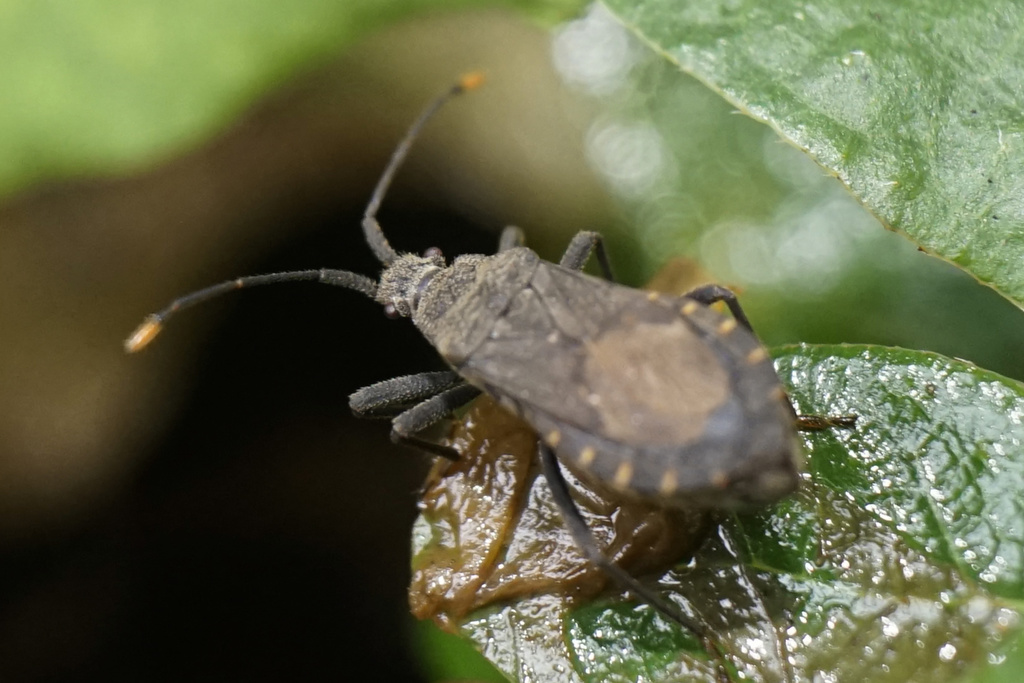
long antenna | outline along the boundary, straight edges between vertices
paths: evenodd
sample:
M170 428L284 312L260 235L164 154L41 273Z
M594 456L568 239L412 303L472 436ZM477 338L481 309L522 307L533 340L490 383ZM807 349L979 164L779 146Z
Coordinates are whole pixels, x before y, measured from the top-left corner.
M374 298L376 293L377 285L376 281L368 277L347 271L330 269L290 271L237 278L195 291L176 299L159 312L147 316L143 321L124 342L124 350L129 353L137 352L149 344L162 330L165 323L171 316L183 310L231 291L258 286L285 282L312 281L355 290Z
M442 106L455 96L478 87L483 83L484 78L482 72L472 72L463 76L457 83L430 104L410 127L392 155L375 188L365 212L362 224L366 241L377 258L383 265L388 266L398 258L398 254L388 242L376 218L377 212L397 170L406 159L413 143L427 123Z
M177 298L159 312L149 315L124 342L125 352L132 353L141 350L159 334L170 317L180 311L232 291L257 286L287 282L310 281L353 289L374 299L378 283L371 278L344 270L328 269L291 271L243 277L213 285ZM410 128L396 149L376 186L364 215L363 226L367 242L375 255L386 267L399 256L388 243L376 219L376 214L395 173L408 154L411 145L429 119L452 97L482 84L484 78L479 71L464 75L457 83L428 106Z

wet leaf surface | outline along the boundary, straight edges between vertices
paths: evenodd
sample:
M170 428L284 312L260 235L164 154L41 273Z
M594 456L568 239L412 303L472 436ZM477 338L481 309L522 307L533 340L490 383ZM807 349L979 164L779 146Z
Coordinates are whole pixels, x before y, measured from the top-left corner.
M963 362L931 354L873 346L801 346L776 349L776 365L801 412L859 415L856 429L804 434L808 462L804 485L797 494L764 513L724 517L691 561L668 572L656 583L666 597L699 615L725 644L727 673L732 680L928 681L1003 680L1017 658L1021 599L1024 515L1017 493L1024 482L1024 386ZM460 628L513 680L623 681L701 681L713 678L718 666L692 637L648 607L617 596L586 602L543 593L484 607L463 621Z

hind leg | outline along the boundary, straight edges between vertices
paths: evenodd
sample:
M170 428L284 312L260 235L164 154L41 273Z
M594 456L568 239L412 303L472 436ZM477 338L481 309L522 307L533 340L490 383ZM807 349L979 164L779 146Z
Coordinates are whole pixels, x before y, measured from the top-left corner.
M579 549L589 561L606 573L624 589L682 626L707 643L712 651L721 652L719 647L703 624L696 618L683 613L679 608L645 586L604 554L572 497L553 451L542 442L538 442L539 455L543 473L549 485L555 502L561 513L564 522Z
M688 292L684 296L705 305L709 305L721 301L725 302L736 321L748 330L753 332L752 327L735 294L727 288L713 284L698 287ZM795 411L798 429L804 431L818 431L834 428L852 428L857 418L855 415L835 416L827 416L805 415L796 414Z

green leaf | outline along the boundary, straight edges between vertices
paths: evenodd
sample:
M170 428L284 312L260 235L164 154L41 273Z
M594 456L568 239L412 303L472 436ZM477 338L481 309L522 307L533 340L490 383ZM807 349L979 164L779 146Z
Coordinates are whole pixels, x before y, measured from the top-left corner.
M582 4L577 0L301 0L286 3L257 0L183 0L178 2L91 0L14 0L0 4L0 156L0 197L39 180L91 173L120 173L164 158L221 130L257 98L294 75L322 63L370 31L415 12L500 4L517 6L551 21Z
M1017 494L1024 485L1024 385L966 363L933 354L873 346L804 346L778 348L775 365L801 413L858 415L856 428L803 434L808 471L801 491L766 512L728 517L688 564L670 571L656 584L666 597L700 615L725 649L726 669L733 680L809 680L819 675L835 681L1002 680L1019 655L1020 609L1024 604L1024 509ZM625 681L709 681L719 666L694 638L646 606L615 598L574 605L559 596L542 594L479 610L461 628L512 680Z
M934 0L894 3L879 0L851 3L835 0L810 4L795 1L713 0L698 3L679 0L605 0L605 4L655 50L716 90L742 110L769 124L839 177L878 217L925 249L956 264L1019 304L1024 296L1024 169L1024 5L1004 0L959 3Z

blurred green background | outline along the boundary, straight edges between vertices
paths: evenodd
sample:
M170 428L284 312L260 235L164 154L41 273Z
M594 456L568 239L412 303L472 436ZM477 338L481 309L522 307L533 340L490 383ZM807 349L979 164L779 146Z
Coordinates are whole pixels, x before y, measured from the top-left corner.
M191 288L250 272L326 266L375 272L357 226L365 201L396 140L423 104L470 68L487 72L488 86L451 105L426 132L380 214L394 246L415 252L437 244L448 254L492 250L502 225L520 224L537 250L551 259L578 229L597 229L609 236L614 265L624 281L641 285L674 255L696 257L717 281L736 287L765 342L870 342L939 351L1021 380L1024 319L1017 308L960 271L885 230L831 178L798 151L645 48L602 10L568 3L370 2L238 3L0 3L0 273L0 507L0 577L0 680L238 678L442 680L439 665L453 658L417 633L405 606L409 531L425 461L390 445L385 424L353 421L346 395L367 383L440 365L410 325L385 320L378 307L350 292L294 285L227 298L177 320L146 354L126 358L119 344L143 316Z

